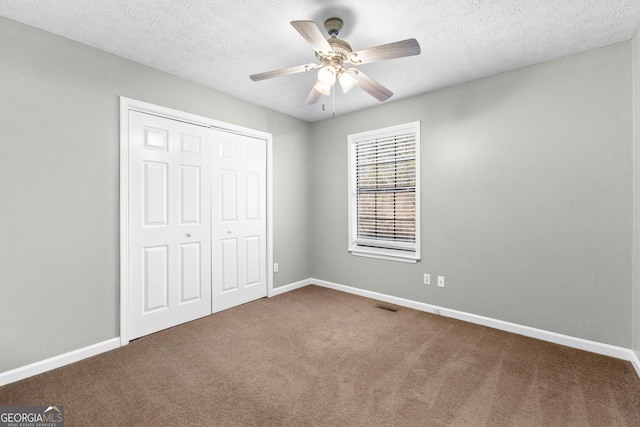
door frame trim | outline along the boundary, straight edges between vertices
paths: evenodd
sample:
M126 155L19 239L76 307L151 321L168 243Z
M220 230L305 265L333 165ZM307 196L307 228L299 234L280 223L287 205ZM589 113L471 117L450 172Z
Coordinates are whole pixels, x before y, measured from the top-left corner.
M266 205L267 214L266 229L267 285L267 297L271 297L273 293L273 269L269 267L273 264L273 213L272 134L173 109L121 96L119 100L119 201L119 239L120 261L120 346L128 345L130 320L129 315L129 225L128 221L129 201L129 135L128 131L129 127L128 114L131 110L211 128L214 128L263 140L266 142Z

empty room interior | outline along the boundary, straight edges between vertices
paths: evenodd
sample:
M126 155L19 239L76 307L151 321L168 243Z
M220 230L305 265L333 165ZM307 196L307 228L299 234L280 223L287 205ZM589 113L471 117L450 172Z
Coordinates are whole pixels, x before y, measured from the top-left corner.
M126 366L158 364L197 401L198 389L227 396L204 408L208 418L183 418L193 425L567 425L632 425L640 420L640 105L640 1L544 1L529 5L510 0L373 2L292 0L217 2L198 0L88 3L78 0L0 1L0 406L61 405L68 425L111 424L96 414L100 405L118 406L117 384L128 376ZM394 193L392 220L380 213L374 226L365 221L385 208L385 184L367 191L366 143L397 147L399 138L411 145L411 183ZM141 379L124 410L141 418L112 418L113 425L154 424L170 398ZM208 349L199 360L162 364L163 345L192 354ZM92 376L110 390L103 399L65 395L62 389L91 389ZM566 411L541 392L552 383L572 399ZM214 358L227 357L229 383L214 385ZM538 360L529 380L503 387L501 380L531 367ZM366 367L343 365L351 349L368 361ZM495 402L517 394L523 391L511 414ZM470 365L479 379L469 392L462 374ZM591 414L590 387L607 389ZM368 370L380 373L370 383L355 375ZM411 225L389 237L388 223ZM574 364L585 370L560 379ZM446 410L436 404L452 393ZM506 370L513 357L522 364ZM408 372L390 374L404 365Z

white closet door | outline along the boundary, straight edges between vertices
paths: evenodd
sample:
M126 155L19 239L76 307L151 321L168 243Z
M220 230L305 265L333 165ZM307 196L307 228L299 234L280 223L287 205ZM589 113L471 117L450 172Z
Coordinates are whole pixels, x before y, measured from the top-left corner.
M129 239L130 339L132 339L211 314L211 158L212 132L207 128L142 113L129 111Z
M267 296L266 233L266 141L246 136L219 131L214 131L215 147L213 155L213 167L214 173L212 193L212 251L213 313L263 297Z

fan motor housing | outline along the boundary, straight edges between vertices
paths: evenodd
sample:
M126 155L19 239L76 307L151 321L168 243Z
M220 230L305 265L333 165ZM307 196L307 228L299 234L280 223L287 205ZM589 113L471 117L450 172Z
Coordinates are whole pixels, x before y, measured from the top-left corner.
M317 53L315 54L319 61L324 62L334 61L337 60L341 62L346 61L352 51L351 45L345 41L334 36L326 40L331 46L333 54L327 55L321 55Z
M343 56L345 60L352 51L351 46L345 40L339 39L335 37L331 37L328 41L332 48L335 53L341 56Z

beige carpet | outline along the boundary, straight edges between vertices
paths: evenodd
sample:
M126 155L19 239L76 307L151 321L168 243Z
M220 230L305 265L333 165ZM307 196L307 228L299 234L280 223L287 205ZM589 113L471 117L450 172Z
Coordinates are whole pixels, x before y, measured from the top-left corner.
M375 307L380 302L314 286L310 286L269 299L260 300L133 341L128 346L0 388L0 405L64 405L66 426L277 426L376 426L640 426L640 381L630 363L397 306L397 313Z

